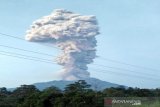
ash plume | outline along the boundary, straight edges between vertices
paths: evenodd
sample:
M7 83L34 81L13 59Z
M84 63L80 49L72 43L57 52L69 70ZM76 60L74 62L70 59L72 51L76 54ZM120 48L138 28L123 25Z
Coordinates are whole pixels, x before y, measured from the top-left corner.
M56 61L58 64L63 66L63 68L60 74L63 80L75 80L80 79L89 78L90 74L87 70L88 69L87 64L89 64L93 62L93 60L96 56L96 51L95 47L97 42L95 36L99 34L99 30L97 25L97 21L95 17L96 16L85 16L78 14L76 14L70 11L62 9L57 9L51 14L35 21L27 32L25 39L31 42L36 42L53 44L57 47L62 50L62 51L61 55L57 56Z

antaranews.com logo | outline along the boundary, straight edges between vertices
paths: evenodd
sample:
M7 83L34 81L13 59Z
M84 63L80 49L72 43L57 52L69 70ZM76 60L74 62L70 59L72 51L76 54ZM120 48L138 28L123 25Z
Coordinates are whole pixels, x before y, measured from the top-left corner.
M160 98L158 97L107 97L109 98L104 98L104 107L120 107L118 106L123 107L137 107L143 105L151 105L160 101Z

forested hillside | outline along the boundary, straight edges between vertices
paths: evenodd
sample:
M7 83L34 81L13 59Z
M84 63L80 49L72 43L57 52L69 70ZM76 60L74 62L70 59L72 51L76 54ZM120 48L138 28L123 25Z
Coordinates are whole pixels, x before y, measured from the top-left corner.
M34 85L20 85L22 86L15 89L15 90L11 92L6 89L5 87L1 88L0 89L0 107L103 107L104 105L104 98L107 97L160 97L160 89L148 89L130 88L132 87L127 88L120 86L116 88L110 87L112 88L107 88L101 91L97 91L90 88L91 86L88 84L83 80L80 80L72 84L67 85L63 91L58 88L53 86L43 90L43 91L38 90Z

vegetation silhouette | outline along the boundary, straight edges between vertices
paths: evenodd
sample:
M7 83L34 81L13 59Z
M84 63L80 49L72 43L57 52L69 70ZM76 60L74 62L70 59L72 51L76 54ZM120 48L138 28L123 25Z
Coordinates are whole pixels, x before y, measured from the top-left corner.
M4 87L0 88L0 107L103 107L104 105L104 98L107 97L160 97L160 89L145 89L135 88L129 87L127 88L123 86L107 88L103 90L99 91L91 89L91 85L87 84L84 80L79 80L75 82L75 83L67 85L64 90L60 90L60 89L54 86L53 86L47 88L42 91L38 90L34 85L22 85L14 90L13 92L9 91Z

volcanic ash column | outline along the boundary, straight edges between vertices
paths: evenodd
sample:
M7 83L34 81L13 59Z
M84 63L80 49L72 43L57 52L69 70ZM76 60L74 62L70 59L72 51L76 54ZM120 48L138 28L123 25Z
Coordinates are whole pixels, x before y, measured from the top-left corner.
M74 13L67 10L60 9L56 10L49 16L45 16L42 18L37 20L32 24L30 29L27 32L25 39L31 42L49 43L54 45L61 49L62 50L62 54L57 57L56 61L58 64L63 66L63 70L60 73L62 79L67 80L73 80L89 78L90 74L87 70L88 69L87 64L89 64L93 62L93 60L96 56L96 51L95 46L96 48L96 41L97 43L95 36L99 34L99 30L97 25L97 21L95 17L96 16L85 16L77 14Z

